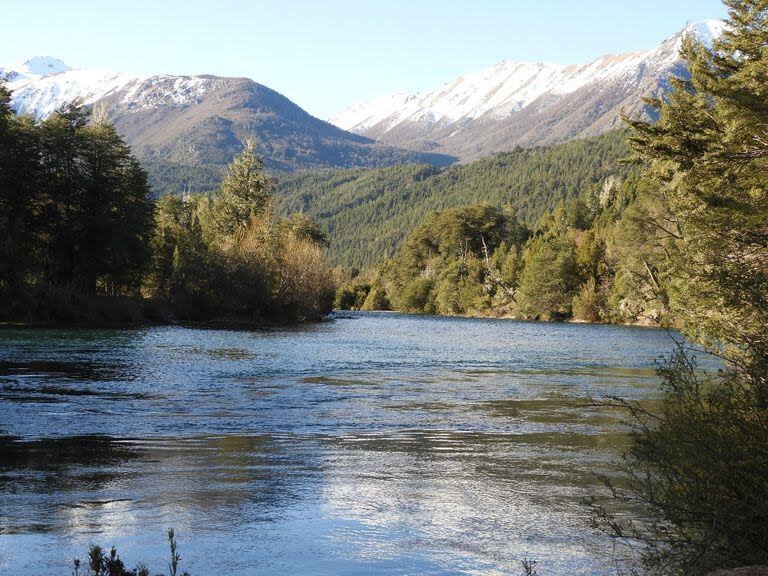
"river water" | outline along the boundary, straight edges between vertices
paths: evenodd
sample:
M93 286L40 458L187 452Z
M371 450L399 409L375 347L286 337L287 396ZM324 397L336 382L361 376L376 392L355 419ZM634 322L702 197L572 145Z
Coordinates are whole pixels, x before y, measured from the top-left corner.
M658 395L653 362L672 349L672 338L662 330L626 327L424 317L382 313L356 313L334 321L299 327L244 331L157 327L128 330L0 330L0 574L39 576L71 574L71 558L84 557L90 543L116 547L128 566L144 560L154 573L167 571L165 527L175 526L184 568L194 576L229 574L264 575L520 575L520 559L536 558L540 574L568 576L614 574L608 548L589 531L580 501L596 485L595 472L608 471L625 442L618 420L604 409L588 407L584 399L610 394L637 399Z

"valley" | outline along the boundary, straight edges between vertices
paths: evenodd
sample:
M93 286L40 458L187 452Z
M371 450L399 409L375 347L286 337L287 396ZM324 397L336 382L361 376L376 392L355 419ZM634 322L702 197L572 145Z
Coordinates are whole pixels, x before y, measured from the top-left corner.
M4 45L0 70L0 573L21 576L214 576L220 574L323 576L612 576L768 576L768 0L651 0L642 6L595 2L294 2L233 0L120 4L76 2L3 6Z

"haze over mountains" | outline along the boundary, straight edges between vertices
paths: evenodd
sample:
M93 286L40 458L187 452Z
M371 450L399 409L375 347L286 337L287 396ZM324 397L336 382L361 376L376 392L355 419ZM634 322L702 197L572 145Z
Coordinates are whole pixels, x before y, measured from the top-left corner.
M692 34L708 45L723 32L723 23L718 20L709 20L689 25L654 49L646 51L604 56L588 64L570 65L502 61L491 68L457 78L435 90L416 94L397 93L352 106L329 120L341 128L396 146L447 153L468 160L521 146L552 143L599 134L620 125L619 115L622 110L634 114L644 112L642 97L659 93L666 88L669 74L685 72L678 55L684 36Z

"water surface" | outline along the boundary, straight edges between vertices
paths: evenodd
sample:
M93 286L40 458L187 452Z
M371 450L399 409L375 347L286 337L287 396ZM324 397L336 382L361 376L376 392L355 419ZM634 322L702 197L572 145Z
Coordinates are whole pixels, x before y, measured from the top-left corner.
M193 576L220 574L377 575L518 574L521 558L537 558L541 574L570 576L614 573L603 544L589 533L579 501L595 483L594 472L607 470L625 441L615 415L585 405L585 399L609 394L638 399L658 393L653 362L670 351L673 342L665 331L639 328L420 317L380 313L360 313L322 324L247 332L166 327L125 330L0 330L0 573L24 576L69 575L72 556L83 556L90 542L116 546L129 567L144 559L155 573L167 569L164 527L176 527L183 561Z

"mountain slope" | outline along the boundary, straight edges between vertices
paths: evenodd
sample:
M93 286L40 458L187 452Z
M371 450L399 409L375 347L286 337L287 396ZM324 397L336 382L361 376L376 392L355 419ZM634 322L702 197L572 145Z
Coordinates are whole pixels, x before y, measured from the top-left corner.
M626 131L610 132L597 137L557 145L519 149L466 164L440 168L424 165L410 165L368 170L343 170L285 175L279 178L276 195L279 210L284 213L301 211L317 221L329 233L331 257L338 265L368 267L394 253L404 236L433 211L485 202L514 207L520 218L532 224L561 200L573 197L589 186L601 184L611 176L625 177L632 169L617 164L616 160L627 155Z
M280 94L249 79L208 76L157 76L145 77L119 73L72 69L54 58L37 57L15 67L0 68L0 73L13 93L13 105L17 112L44 118L61 106L77 100L104 110L135 151L150 167L171 164L176 175L204 170L215 173L239 151L245 138L255 136L268 169L288 172L297 169L375 167L411 162L428 162L444 166L454 159L437 154L424 154L401 150L346 131L314 117Z
M657 93L665 88L668 74L684 72L678 53L683 38L690 33L708 44L722 33L723 23L715 19L688 26L653 50L606 56L585 65L502 62L491 68L459 78L433 91L419 94L394 94L352 107L329 120L339 127L395 145L418 150L439 151L470 159L522 145L546 144L598 134L619 126L619 112L639 113L645 110L641 97Z

